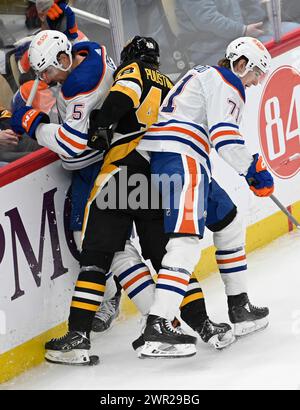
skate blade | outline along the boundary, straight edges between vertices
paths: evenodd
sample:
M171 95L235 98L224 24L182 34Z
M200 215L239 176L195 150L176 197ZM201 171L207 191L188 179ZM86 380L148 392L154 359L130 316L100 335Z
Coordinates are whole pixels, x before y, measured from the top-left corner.
M208 342L208 344L212 346L215 349L220 351L230 347L233 343L234 344L237 340L235 336L231 330L224 335L222 339L219 339L219 335L216 335L211 338Z
M159 358L170 359L185 358L194 356L197 352L196 348L194 344L179 344L177 345L165 344L158 342L145 342L145 344L138 353L138 357L142 359L151 358Z
M98 356L94 355L90 356L85 350L74 350L67 352L62 352L50 350L47 350L45 354L45 360L50 363L65 365L82 366L93 366L98 364L100 360Z
M237 338L242 338L242 337L250 335L257 332L262 331L268 327L269 323L268 317L259 320L248 322L244 322L236 324L234 324L234 333Z

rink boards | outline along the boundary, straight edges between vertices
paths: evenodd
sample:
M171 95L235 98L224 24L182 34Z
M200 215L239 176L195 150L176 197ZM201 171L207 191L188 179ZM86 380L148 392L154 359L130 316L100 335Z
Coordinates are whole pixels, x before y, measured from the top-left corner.
M64 331L64 323L68 315L69 303L78 269L74 244L67 228L69 207L67 194L71 181L70 174L64 171L55 155L45 149L0 171L1 202L0 209L0 383L43 361L43 344L47 339ZM274 57L273 71L262 86L247 91L247 106L243 121L242 130L251 153L262 152L267 163L275 176L276 195L300 220L300 159L285 165L287 159L300 152L300 111L300 77L300 42L295 35L289 35L282 46L269 45ZM214 176L229 193L247 222L247 250L251 252L293 229L286 218L269 199L255 198L243 179L213 153ZM212 243L212 236L208 231L203 242L204 250L196 273L203 277L217 270ZM135 309L124 299L123 312L132 313Z

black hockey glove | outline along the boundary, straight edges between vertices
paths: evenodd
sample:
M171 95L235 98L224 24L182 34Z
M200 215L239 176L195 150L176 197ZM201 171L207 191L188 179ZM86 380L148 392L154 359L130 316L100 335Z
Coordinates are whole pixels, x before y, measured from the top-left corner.
M90 117L90 127L88 131L88 143L87 145L91 148L95 150L102 151L107 151L110 147L111 140L112 140L115 127L113 124L108 126L109 127L104 127L98 126L97 116L98 110L92 110Z

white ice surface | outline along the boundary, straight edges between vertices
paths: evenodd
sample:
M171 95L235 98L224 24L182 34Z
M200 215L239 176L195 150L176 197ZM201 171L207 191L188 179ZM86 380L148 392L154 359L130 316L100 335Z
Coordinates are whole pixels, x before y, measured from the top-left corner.
M139 333L138 317L118 322L109 332L96 338L93 343L93 352L100 355L101 361L100 365L93 367L77 367L54 365L45 363L36 368L1 386L0 390L29 389L68 389L73 390L90 389L105 390L116 389L128 390L189 389L300 389L300 232L294 232L278 240L249 256L249 293L252 304L269 307L271 312L269 329L244 338L223 352L217 352L201 342L198 343L198 354L192 358L172 360L143 360L137 359L130 343ZM207 298L207 307L212 320L227 321L227 307L220 275L216 274L203 283Z

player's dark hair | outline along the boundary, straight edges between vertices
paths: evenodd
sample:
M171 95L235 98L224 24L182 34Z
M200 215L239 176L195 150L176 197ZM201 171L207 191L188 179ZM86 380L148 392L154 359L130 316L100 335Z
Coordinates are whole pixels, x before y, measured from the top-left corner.
M218 63L218 66L226 68L230 70L231 70L231 67L230 60L226 58L222 58ZM242 59L246 61L247 64L249 60L246 57L242 56L239 59L234 62L234 68L238 63L238 62L242 60Z

